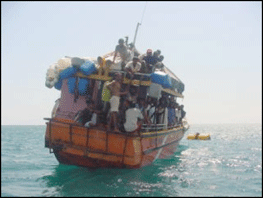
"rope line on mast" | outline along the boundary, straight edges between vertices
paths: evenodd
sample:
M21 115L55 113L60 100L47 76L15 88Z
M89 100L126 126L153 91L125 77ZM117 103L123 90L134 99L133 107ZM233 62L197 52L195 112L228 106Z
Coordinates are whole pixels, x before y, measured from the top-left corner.
M140 25L142 24L143 19L146 8L147 4L147 0L146 2L143 13Z
M134 38L133 43L134 47L135 45L135 43L138 29L139 25L141 25L143 20L144 15L147 4L147 0L146 2L143 13L141 21L141 23L138 22L137 25Z

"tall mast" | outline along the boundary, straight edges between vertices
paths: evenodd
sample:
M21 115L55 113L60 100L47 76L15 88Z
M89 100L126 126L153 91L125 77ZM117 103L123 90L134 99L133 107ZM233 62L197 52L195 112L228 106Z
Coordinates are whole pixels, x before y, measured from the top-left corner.
M138 22L137 25L134 38L133 44L135 47L135 43L138 30L139 25L140 25L142 24Z
M141 21L141 23L138 22L137 25L134 38L133 45L134 47L135 45L135 43L138 30L139 25L143 24L142 23L142 22L144 15L147 3L147 0L146 2L143 13Z

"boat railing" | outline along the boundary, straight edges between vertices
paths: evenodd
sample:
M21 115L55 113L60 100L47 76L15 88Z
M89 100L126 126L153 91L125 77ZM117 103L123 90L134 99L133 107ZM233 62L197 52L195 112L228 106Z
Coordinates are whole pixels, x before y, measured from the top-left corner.
M142 124L142 126L141 130L144 132L154 131L165 130L169 130L174 128L182 126L179 124L177 124L169 126L166 124Z
M72 127L81 127L86 129L90 129L74 122L73 123L69 123L62 121L50 118L44 118L44 120L46 120L50 122L50 123L53 122L59 123L67 125L72 129ZM112 131L107 131L107 133L121 134L122 135L127 136L138 137L138 134L125 133L121 133ZM91 129L94 127L89 128ZM72 133L72 131L69 132Z
M167 125L165 124L143 124L141 129L143 130L141 131L148 131L146 132L151 131L156 131L160 130L167 129Z
M133 74L135 75L134 76L133 80L150 80L151 74L146 73L142 73L137 72ZM109 73L112 74L116 73L118 72L124 75L122 76L125 78L129 77L128 76L128 72L122 70L118 70L114 69Z

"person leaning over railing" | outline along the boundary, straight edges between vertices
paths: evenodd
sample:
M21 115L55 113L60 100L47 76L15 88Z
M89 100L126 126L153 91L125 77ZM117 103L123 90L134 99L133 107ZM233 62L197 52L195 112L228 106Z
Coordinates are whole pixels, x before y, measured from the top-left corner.
M139 62L139 58L135 56L134 58L133 56L133 60L127 63L124 69L124 71L126 71L129 75L131 78L132 79L135 73L139 72L141 69L141 63Z

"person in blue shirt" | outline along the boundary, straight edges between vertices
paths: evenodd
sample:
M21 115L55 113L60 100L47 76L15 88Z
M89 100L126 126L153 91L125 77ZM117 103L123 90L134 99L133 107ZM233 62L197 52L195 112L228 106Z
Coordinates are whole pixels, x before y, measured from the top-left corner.
M144 56L142 60L145 61L145 62L147 73L152 73L152 71L153 65L157 63L156 56L155 58L152 54L152 50L150 49L148 49L146 55L147 56Z

